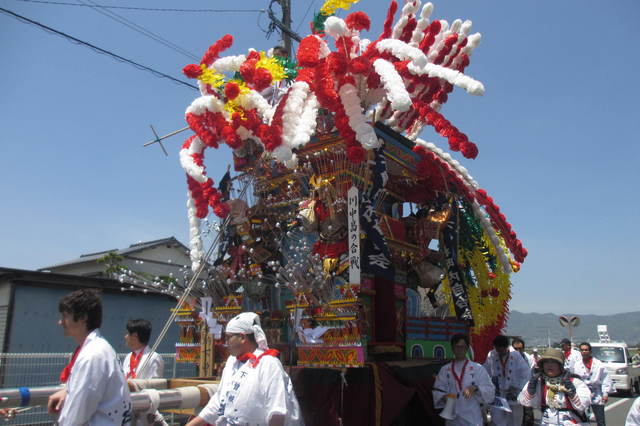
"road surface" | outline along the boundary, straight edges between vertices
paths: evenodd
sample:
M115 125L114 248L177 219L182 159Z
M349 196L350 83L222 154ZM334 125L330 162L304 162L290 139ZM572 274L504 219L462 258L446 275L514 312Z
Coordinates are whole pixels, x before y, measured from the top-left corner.
M635 398L636 397L625 397L616 395L610 397L608 402L605 407L605 417L607 425L617 426L621 426L625 425L626 416Z

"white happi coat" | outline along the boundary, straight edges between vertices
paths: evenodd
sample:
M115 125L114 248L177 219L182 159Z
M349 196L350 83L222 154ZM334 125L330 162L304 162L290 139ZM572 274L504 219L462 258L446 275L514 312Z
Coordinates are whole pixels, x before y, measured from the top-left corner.
M484 365L495 386L497 382L496 395L505 398L507 397L507 393L512 392L517 396L522 387L527 383L531 376L531 370L528 363L519 352L510 348L504 368L501 361L498 353L495 349L489 352ZM509 400L510 405L517 404L516 400Z
M243 363L230 355L226 362L217 391L198 415L209 424L216 425L266 426L273 415L278 414L285 415L285 426L297 426L303 424L298 403L293 388L292 382L277 358L268 355L261 358L258 365L253 368L250 361ZM257 348L253 353L257 358L265 351Z
M483 416L481 410L480 403L487 404L493 401L495 394L495 389L487 372L481 365L470 360L466 367L464 377L462 377L462 387L460 388L452 372L452 368L455 368L455 373L460 377L462 373L462 367L466 361L453 361L440 369L434 384L433 396L436 408L443 408L445 403L447 394L453 394L457 395L454 411L456 415L455 420L448 420L445 424L453 426L483 426ZM478 386L478 392L468 400L462 395L462 391L472 385Z
M524 355L525 359L531 370L536 366L536 361L534 356L535 355L524 352L526 353L520 355Z
M320 326L313 328L306 328L298 327L298 334L300 341L304 344L316 344L323 343L322 336L331 328L322 326Z
M541 408L542 414L541 425L560 426L572 426L579 425L588 426L588 422L582 423L578 417L572 412L568 410L571 407L578 411L583 412L589 407L591 396L589 389L586 384L577 378L570 378L576 389L576 394L573 398L569 398L565 393L561 392L557 393L554 398L554 402L561 408L556 408L549 406L543 407L542 403L544 399L546 404L546 399L547 385L541 386L541 381L538 381L534 395L529 394L528 389L528 384L526 384L518 397L519 403L526 407Z
M162 378L164 375L164 362L161 356L155 352L151 352L149 346L145 346L142 350L144 351L141 359L136 369L136 379L145 379ZM130 362L133 353L128 353L123 362L123 369L126 378L131 371L130 366ZM145 363L144 370L140 370ZM146 361L148 357L150 361ZM134 352L137 354L140 352Z
M625 426L636 426L640 425L640 397L636 398L629 411L626 419Z
M128 425L131 419L131 399L129 390L115 352L111 346L100 334L99 330L95 329L87 336L72 368L66 385L67 393L58 421L59 426L91 425L96 426L114 426Z
M612 381L605 367L602 362L595 358L592 358L591 370L587 369L582 359L574 365L574 374L580 377L583 382L588 386L591 392L591 405L600 405L604 404L603 395L608 395L613 389Z
M564 369L569 372L574 373L574 369L576 365L580 363L582 359L581 353L577 349L571 348L568 358L563 351L564 363Z

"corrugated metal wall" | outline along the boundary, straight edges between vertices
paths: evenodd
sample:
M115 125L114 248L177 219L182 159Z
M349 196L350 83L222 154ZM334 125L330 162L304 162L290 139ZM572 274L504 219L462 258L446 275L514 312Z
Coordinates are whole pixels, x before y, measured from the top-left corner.
M42 287L27 285L15 285L14 304L9 334L9 345L6 352L18 353L57 352L72 352L77 344L69 338L64 336L58 322L59 317L58 306L59 300L71 290L64 288ZM128 319L135 318L146 318L154 325L151 339L152 344L170 314L170 309L176 306L174 301L164 297L125 292L121 293L103 293L103 318L101 332L117 352L127 352L124 342L125 326ZM174 352L177 338L177 327L172 326L157 352ZM0 321L7 316L0 313ZM2 334L0 329L0 339Z

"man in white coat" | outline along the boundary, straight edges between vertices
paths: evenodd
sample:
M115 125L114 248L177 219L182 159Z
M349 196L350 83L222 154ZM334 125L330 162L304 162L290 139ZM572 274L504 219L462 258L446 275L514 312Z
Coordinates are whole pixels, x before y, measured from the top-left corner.
M626 419L625 426L640 426L640 397L636 398L629 411Z
M128 321L126 326L127 332L124 337L126 345L132 352L125 357L123 364L126 379L143 379L162 378L164 375L164 360L155 352L151 352L148 345L152 329L151 323L147 320L143 319L133 319Z
M520 353L509 347L509 341L507 337L503 335L498 335L493 342L494 349L490 351L484 364L484 367L487 371L496 389L496 395L508 401L511 412L508 412L494 405L491 406L491 410L492 424L500 426L521 426L523 421L523 407L517 402L517 397L521 389L528 381L531 376L531 371L528 364Z
M58 422L59 426L92 425L110 425L114 426L129 425L131 418L131 399L124 375L115 352L111 346L101 335L99 329L102 318L102 306L97 291L84 289L72 292L60 300L59 308L62 318L58 321L65 335L72 338L78 345L69 363L62 372L60 378L66 387L51 396L48 402L48 410L50 414L59 414Z
M589 388L591 392L591 409L595 417L598 426L605 426L605 413L604 406L608 399L608 395L612 390L612 381L605 367L602 362L592 356L592 346L587 342L583 342L579 346L582 357L581 361L575 364L573 373L579 377Z
M573 372L576 364L579 363L582 357L579 351L572 347L571 341L566 338L561 340L561 346L563 354L564 364L564 369Z
M323 343L322 337L331 327L320 326L316 320L312 317L303 317L300 322L300 324L297 328L297 333L301 343L306 344L319 344Z
M518 338L512 338L512 348L516 351L520 353L520 354L527 363L532 371L535 366L536 364L536 360L533 354L528 354L525 350L525 343L522 339Z
M226 326L225 335L230 355L226 362L217 391L198 415L186 425L191 426L201 426L207 423L215 426L238 425L283 426L297 426L303 424L298 404L290 378L284 370L278 358L278 351L268 348L265 334L261 327L258 315L251 312L244 312L232 318Z
M541 426L572 426L579 425L588 426L588 421L584 413L590 405L591 394L587 385L564 368L564 358L561 350L553 348L548 348L539 359L537 370L518 396L518 401L525 407L539 408L542 413Z
M433 396L436 408L443 408L449 399L455 399L452 419L446 419L446 426L481 426L485 423L481 405L487 405L493 401L495 389L487 372L481 365L468 359L469 341L467 335L457 334L451 338L451 345L455 358L453 362L447 364L441 368L434 383Z
M127 355L123 362L123 369L131 391L138 392L145 387L133 379L147 379L162 378L164 375L164 361L161 356L156 353L151 351L148 345L151 336L152 326L148 320L142 319L132 319L127 322L126 326L127 332L124 337L126 345L132 352ZM138 424L163 425L167 424L160 412L156 410L155 412L146 413L145 417L141 414L136 415L133 423Z
M525 352L525 341L517 337L512 339L512 348L522 356L527 362L529 367L532 372L536 366L537 360L533 354L529 354ZM533 409L530 407L523 407L523 421L522 426L533 426L535 421Z

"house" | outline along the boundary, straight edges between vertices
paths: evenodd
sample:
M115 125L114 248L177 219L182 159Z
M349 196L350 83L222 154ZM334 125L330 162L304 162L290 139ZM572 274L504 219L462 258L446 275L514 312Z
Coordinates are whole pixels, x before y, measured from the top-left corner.
M190 264L189 249L174 237L167 238L133 244L126 248L107 250L93 253L83 254L78 258L42 268L38 270L56 273L76 275L86 277L95 277L112 278L106 271L108 264L102 261L107 255L114 254L119 258L118 264L133 271L138 272L150 277L174 277L180 285L185 285L185 272L190 271Z
M67 274L4 268L0 268L0 347L4 353L50 353L71 352L75 349L76 343L64 336L58 322L59 317L58 304L61 298L69 292L82 288L93 288L102 291L103 315L101 331L117 352L127 352L123 337L126 332L125 323L132 318L145 318L152 322L153 330L151 338L153 342L162 328L176 304L175 298L162 294L129 289L116 280L96 277L90 277ZM174 352L179 330L172 325L157 352Z

